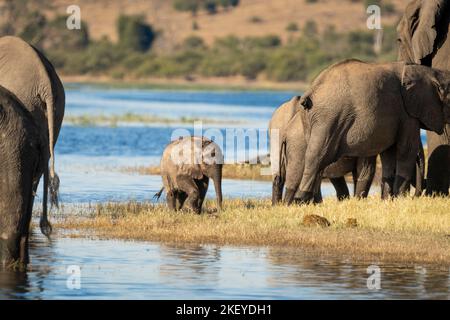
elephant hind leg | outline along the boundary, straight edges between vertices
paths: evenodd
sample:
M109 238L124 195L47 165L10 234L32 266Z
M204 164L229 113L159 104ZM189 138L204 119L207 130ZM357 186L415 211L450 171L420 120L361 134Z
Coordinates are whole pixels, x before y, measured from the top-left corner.
M179 188L184 191L187 195L186 201L185 202L188 208L189 209L193 211L195 213L200 214L201 210L200 206L199 208L200 191L197 185L194 180L190 177L187 177L183 176L181 177L177 177L177 180Z
M176 195L176 202L177 210L181 210L182 209L185 202L187 198L188 197L186 193L182 191L178 191Z
M315 184L317 180L321 177L321 172L329 165L336 160L339 134L331 135L333 131L331 126L329 127L321 127L312 129L306 152L304 170L300 186L300 201L303 203L309 203L314 198Z
M338 200L341 201L349 198L350 197L350 193L346 182L344 177L339 177L337 178L330 178L330 180L332 184L336 191L336 195Z
M382 172L381 191L381 195L382 199L386 200L393 196L394 182L395 178L396 164L396 146L394 145L380 154L382 165Z
M372 157L364 158L357 158L356 174L353 174L355 187L354 188L354 196L358 198L366 198L368 195L375 175L376 169L376 156Z

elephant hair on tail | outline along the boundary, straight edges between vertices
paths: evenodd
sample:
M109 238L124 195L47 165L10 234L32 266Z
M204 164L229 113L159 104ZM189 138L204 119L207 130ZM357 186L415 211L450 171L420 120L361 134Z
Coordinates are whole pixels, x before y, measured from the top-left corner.
M54 207L59 208L59 191L60 181L59 176L55 173L54 172L54 176L49 178L49 182L50 200L51 206L56 206Z

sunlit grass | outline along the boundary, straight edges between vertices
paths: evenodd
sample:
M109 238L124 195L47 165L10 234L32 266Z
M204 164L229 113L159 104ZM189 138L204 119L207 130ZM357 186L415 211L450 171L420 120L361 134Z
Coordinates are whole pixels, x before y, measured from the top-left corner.
M339 202L333 199L327 199L320 205L282 207L271 207L269 200L227 200L221 213L210 213L215 206L213 201L207 201L202 216L184 212L170 212L165 205L133 202L118 204L98 204L92 218L80 218L76 215L71 215L57 223L59 228L83 230L88 234L109 238L157 241L180 243L208 243L242 245L282 246L308 248L320 252L344 255L357 260L386 260L408 262L421 262L441 264L450 264L450 198L423 198L417 199L405 198L392 201L382 201L377 197L371 197L366 200L351 200ZM304 216L312 214L322 216L332 223L328 228L316 227L307 227L302 224ZM357 226L351 228L348 224L348 219L356 219Z

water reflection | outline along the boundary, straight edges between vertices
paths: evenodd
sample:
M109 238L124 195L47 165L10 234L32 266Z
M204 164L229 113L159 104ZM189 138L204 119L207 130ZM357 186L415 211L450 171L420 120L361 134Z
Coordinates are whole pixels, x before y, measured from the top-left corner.
M381 271L381 290L372 291L367 288L367 264L355 264L334 256L321 256L300 250L284 248L247 248L207 245L177 245L134 242L57 238L51 243L36 232L32 237L30 251L32 264L28 273L0 272L0 299L7 299L160 299L367 299L422 299L426 298L448 299L450 291L449 272L448 268L413 266L406 267L394 264L379 264ZM79 266L81 270L81 290L72 290L67 287L67 268L73 265Z

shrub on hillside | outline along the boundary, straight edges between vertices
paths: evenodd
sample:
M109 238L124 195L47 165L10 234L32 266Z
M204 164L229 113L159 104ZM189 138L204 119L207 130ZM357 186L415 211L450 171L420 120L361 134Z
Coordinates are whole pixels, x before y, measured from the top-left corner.
M148 50L151 46L155 38L155 34L151 26L144 22L144 16L131 16L121 15L117 21L117 30L119 38L119 45L130 50L144 52Z

